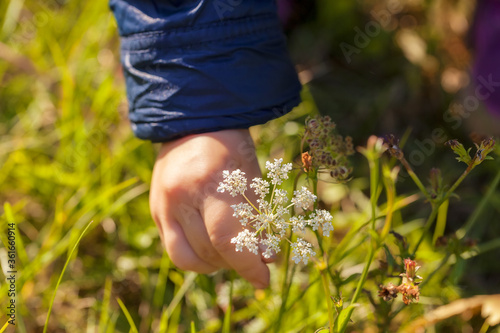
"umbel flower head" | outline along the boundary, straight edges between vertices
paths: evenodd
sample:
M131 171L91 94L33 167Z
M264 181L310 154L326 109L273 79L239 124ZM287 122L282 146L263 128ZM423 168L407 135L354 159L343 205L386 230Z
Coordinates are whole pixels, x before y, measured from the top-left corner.
M293 242L287 238L288 231L304 233L307 226L316 231L321 229L324 236L329 236L333 229L332 222L333 218L329 212L325 210L308 211L318 198L305 187L294 191L293 197L290 201L287 191L277 188L284 180L288 179L288 174L292 167L291 163L283 164L283 159L275 159L273 163L268 161L266 165L269 181L259 177L253 179L250 187L258 197L256 204L251 202L245 194L248 189L245 173L238 169L231 172L223 170L223 181L219 183L218 192L229 192L231 196L241 195L246 201L231 206L234 211L233 216L239 219L240 224L245 228L236 237L232 238L231 243L235 244L236 251L243 251L243 247L258 256L259 245L263 245L266 249L262 254L265 258L269 258L275 253L280 252L280 244L283 239L291 243L294 263L304 262L306 265L308 261L315 253L311 244L299 237ZM296 216L290 216L290 210L292 206L304 213Z

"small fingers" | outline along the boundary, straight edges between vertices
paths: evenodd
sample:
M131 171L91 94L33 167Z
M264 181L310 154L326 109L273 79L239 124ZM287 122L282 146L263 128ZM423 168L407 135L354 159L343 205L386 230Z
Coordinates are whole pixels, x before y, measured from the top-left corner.
M208 263L219 268L230 268L229 266L214 247L207 232L205 224L200 215L199 211L182 203L177 208L177 212L176 216L180 226L184 232L184 234L191 247L198 257Z
M207 262L198 256L191 246L187 239L181 226L175 221L167 223L161 223L162 227L160 230L163 233L162 238L165 247L170 259L179 269L192 271L204 274L212 273L219 269L219 268Z

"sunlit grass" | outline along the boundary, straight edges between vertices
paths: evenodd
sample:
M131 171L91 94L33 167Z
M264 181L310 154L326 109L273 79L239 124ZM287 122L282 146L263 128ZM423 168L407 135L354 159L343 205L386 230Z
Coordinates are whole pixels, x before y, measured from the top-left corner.
M156 147L133 137L126 115L125 89L118 56L119 42L114 21L105 1L58 1L11 0L0 2L0 196L3 208L0 219L0 266L6 271L6 224L14 222L16 227L17 273L16 332L130 332L312 332L329 325L329 303L320 274L313 264L307 267L279 262L271 265L271 288L257 292L245 281L229 272L219 272L210 276L183 272L174 267L163 249L149 212L148 191ZM373 330L382 327L383 319L394 313L392 329L402 322L407 323L437 306L461 298L463 277L475 273L466 271L467 260L500 248L498 237L479 239L476 247L454 253L433 246L438 235L451 234L446 228L445 213L440 214L436 236L424 235L416 260L425 264L419 273L427 278L421 303L405 307L399 299L391 305L381 302L376 293L386 271L397 276L401 263L396 255L408 249L390 232L369 269L363 270L372 235L367 232L367 225L382 228L390 210L393 229L413 246L419 241L428 208L414 188L407 193L397 193L392 204L386 204L381 187L380 200L370 199L368 176L357 173L356 179L346 185L320 183L319 192L331 208L335 228L333 239L324 241L329 253L328 267L329 291L333 297L344 296L347 306L362 276L367 279L359 293L351 324ZM307 86L303 93L304 103L287 116L252 129L261 165L271 156L283 156L286 161L293 161L295 173L300 169L298 157L304 118L319 111ZM475 184L467 184L467 197L480 204L459 234L472 231L480 235L487 221L498 221L498 160L484 167L483 177L494 180L489 187L475 188ZM8 285L0 285L0 308L6 309ZM366 162L357 156L355 168L367 171ZM457 318L445 327L460 327L467 322ZM14 328L5 323L0 332L12 332ZM370 133L345 133L366 138ZM288 191L294 186L292 181L283 185ZM343 8L332 3L339 16ZM355 138L359 146L366 143ZM0 319L7 318L1 310ZM450 207L457 203L451 198ZM382 270L386 263L389 271Z

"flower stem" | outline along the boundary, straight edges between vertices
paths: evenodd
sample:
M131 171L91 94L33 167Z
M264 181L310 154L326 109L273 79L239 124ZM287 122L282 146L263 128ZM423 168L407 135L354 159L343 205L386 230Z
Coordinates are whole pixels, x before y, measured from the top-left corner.
M364 268L356 289L355 294L354 294L349 307L342 311L347 311L345 318L340 324L337 331L339 333L343 333L346 329L353 311L354 311L354 305L359 297L363 288L363 286L366 280L368 275L369 269L373 260L374 256L376 250L374 246L370 246L370 249L368 255L367 262Z
M446 196L447 197L449 197L460 184L470 172L474 167L474 165L475 164L471 163L458 179L455 182L449 190L447 191Z
M356 302L358 298L361 293L362 289L368 275L369 269L373 260L375 252L375 248L374 246L370 246L369 252L367 258L367 262L363 270L361 277L359 281L354 295L351 301L351 305L356 303Z
M411 256L414 257L425 235L430 228L432 224L438 213L440 206L447 200L448 200L451 195L460 184L471 171L475 167L474 160L473 160L459 178L455 182L451 187L439 200L435 200L431 201L432 205L432 210L430 215L424 226L424 230ZM494 180L493 184L495 184L495 180L497 181L497 185L500 180L500 172L499 172ZM496 185L495 185L491 187L496 187ZM496 178L499 178L498 181Z
M326 263L322 261L319 265L319 269L324 289L326 301L327 301L328 314L329 322L329 328L330 332L334 332L333 328L334 326L334 315L333 310L329 285L327 276L325 271L327 267Z
M343 333L346 329L353 311L354 311L354 305L357 301L360 295L367 278L370 267L376 251L379 247L378 241L376 244L370 244L369 251L364 269L358 283L354 294L351 300L349 307L343 311L347 311L345 318L340 324L341 325L338 330L339 333ZM376 215L377 201L379 193L378 191L380 167L379 166L379 157L367 155L370 171L370 192L371 214L371 226L372 230L375 230Z
M404 158L400 159L401 162L407 171L409 175L420 190L428 200L431 200L431 197L427 190L423 184L413 170L405 158L403 157Z
M486 205L493 195L500 182L500 169L499 169L488 190L481 200L477 207L464 226L456 232L457 237L460 239L464 238L470 231L479 219L480 216L486 207Z
M284 276L283 276L281 301L282 300L279 311L278 317L276 321L275 330L275 332L280 332L280 327L282 320L284 312L285 313L288 296L289 289L287 286L288 280L289 262L290 250L290 246L287 242L286 251L285 249L284 268Z
M258 214L261 214L260 210L249 200L247 196L243 193L242 195L245 199L255 210L255 212L256 210Z
M372 229L375 229L375 225L376 219L375 220L376 210L376 206L378 198L377 191L379 179L379 161L377 158L369 159L370 177L370 195L371 211Z

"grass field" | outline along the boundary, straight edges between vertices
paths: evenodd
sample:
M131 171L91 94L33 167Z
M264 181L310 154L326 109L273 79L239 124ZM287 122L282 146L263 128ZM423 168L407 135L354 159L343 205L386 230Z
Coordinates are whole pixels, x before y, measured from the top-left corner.
M181 271L174 266L163 249L148 206L149 185L157 147L133 137L128 121L124 82L119 61L119 41L115 23L106 1L8 0L0 4L0 240L0 262L3 274L0 292L0 332L327 332L330 325L335 331L358 332L408 332L423 326L429 332L500 332L500 266L496 259L500 254L500 157L498 146L489 155L495 159L480 164L455 188L451 187L468 167L456 161L450 148L438 143L419 165L413 164L416 175L408 174L400 162L372 147L351 157L354 177L347 183L318 182L320 205L333 213L334 236L323 240L317 261L296 265L290 259L290 248L283 248L283 257L271 266L271 288L257 291L231 271L222 271L210 276ZM355 39L353 27L364 25L372 7L379 10L386 2L360 1L317 1L317 13L289 30L290 48L304 82L303 103L288 115L252 129L260 163L278 156L294 164L294 176L300 171L300 143L307 115L330 114L341 134L352 136L356 147L367 147L368 136L394 132L403 138L402 150L411 155L435 128L443 128L449 140L458 137L465 147L473 147L465 126L451 129L441 116L462 91L452 85L441 88L439 79L449 66L468 67L437 47L450 36L437 34L439 24L428 18L448 11L471 13L473 7L464 1L439 1L441 7L423 3L415 8L404 2L403 14L418 18L419 28L411 32L421 35L436 68L411 62L399 28L383 30L348 67L338 41ZM416 259L422 279L419 301L405 306L401 298L385 301L378 296L380 285L399 284L404 270L404 258ZM436 200L428 175L432 166L441 168L444 185ZM9 324L10 304L15 304L15 325ZM289 192L295 187L293 177L283 185ZM365 75L372 66L380 82ZM11 246L15 247L14 259L8 257ZM395 167L402 168L396 182ZM441 307L452 302L456 309ZM424 315L435 314L434 321Z

